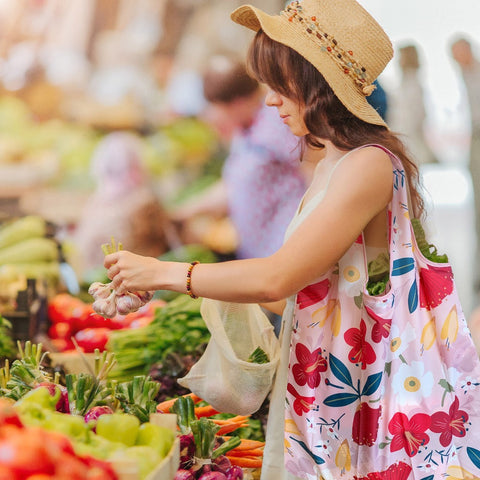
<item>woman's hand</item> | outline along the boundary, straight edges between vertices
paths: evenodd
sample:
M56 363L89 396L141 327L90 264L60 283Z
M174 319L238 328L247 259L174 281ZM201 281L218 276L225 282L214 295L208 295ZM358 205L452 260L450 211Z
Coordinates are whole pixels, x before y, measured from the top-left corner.
M112 287L116 290L118 294L123 294L127 291L154 291L160 288L159 280L162 270L162 264L168 262L162 262L153 257L144 257L125 250L123 250L107 255L104 260L104 265L107 270L108 278L112 279Z

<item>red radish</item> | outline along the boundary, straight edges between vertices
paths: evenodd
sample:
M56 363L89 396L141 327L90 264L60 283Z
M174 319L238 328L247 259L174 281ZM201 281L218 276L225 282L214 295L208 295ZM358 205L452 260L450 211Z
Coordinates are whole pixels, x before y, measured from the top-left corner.
M200 480L227 480L227 479L226 475L218 471L209 471L204 473L197 479Z
M236 465L233 465L227 469L225 473L227 480L243 480L243 476L244 476L242 468Z
M231 463L229 459L224 455L219 455L218 457L213 460L213 463L212 468L223 473L227 473L225 472L231 467Z
M183 435L180 435L180 468L188 468L193 464L193 460L195 452L195 442L192 434L187 434Z
M174 477L174 480L195 480L195 478L193 474L188 470L182 469L178 469Z
M63 413L70 413L69 406L68 393L67 388L63 386L52 382L40 382L35 388L43 387L47 388L51 396L54 397L56 394L58 388L60 391L60 397L56 405L56 411Z
M105 405L101 406L95 406L90 409L85 415L84 419L87 424L91 421L95 421L102 415L109 414L113 414L114 412L109 406ZM93 428L93 431L95 431L95 428Z

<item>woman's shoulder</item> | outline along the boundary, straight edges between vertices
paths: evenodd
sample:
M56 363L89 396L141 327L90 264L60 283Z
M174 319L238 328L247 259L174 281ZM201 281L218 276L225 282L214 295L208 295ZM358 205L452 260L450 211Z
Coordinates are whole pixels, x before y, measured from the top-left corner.
M385 173L391 176L392 168L392 161L391 154L381 146L377 145L367 145L348 152L339 160L336 170L345 174L351 173L350 175L363 173L368 174L380 174Z
M353 150L349 152L339 160L334 172L331 178L330 185L335 192L340 186L344 193L347 189L355 196L355 192L363 195L364 193L376 195L381 192L390 193L393 181L392 168L392 160L390 154L381 147L373 146L365 146L365 147Z

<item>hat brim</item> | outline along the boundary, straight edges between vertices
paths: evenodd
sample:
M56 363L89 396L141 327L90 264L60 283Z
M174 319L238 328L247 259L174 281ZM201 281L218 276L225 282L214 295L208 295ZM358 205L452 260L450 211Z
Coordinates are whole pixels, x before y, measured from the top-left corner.
M246 27L256 32L261 29L272 39L293 49L316 67L326 80L343 105L353 114L368 123L389 127L375 109L368 101L365 95L357 88L352 86L352 81L331 58L329 53L317 48L312 48L312 41L307 33L303 34L299 32L297 27L287 20L285 16L279 15L272 16L251 5L244 5L232 12L231 19L236 23Z

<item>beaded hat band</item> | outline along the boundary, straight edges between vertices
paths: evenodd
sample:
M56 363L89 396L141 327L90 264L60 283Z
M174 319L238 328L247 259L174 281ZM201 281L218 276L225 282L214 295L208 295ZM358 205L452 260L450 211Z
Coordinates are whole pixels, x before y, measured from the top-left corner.
M383 70L393 56L393 50L390 40L381 27L365 9L355 0L304 0L291 2L279 15L270 15L251 5L245 5L236 9L231 15L233 21L255 31L262 29L270 38L295 50L318 69L339 99L349 111L366 122L386 126L384 121L377 112L368 102L366 97L372 93L375 87L372 83Z
M344 74L350 75L365 96L369 96L376 87L374 85L367 82L366 68L360 65L354 58L354 54L352 50L347 51L342 48L334 37L326 32L324 28L320 25L315 15L309 15L303 8L299 1L293 1L279 14L287 16L289 22L297 22L302 29L311 37L314 42L318 44L321 50L330 54L335 62L339 65Z

